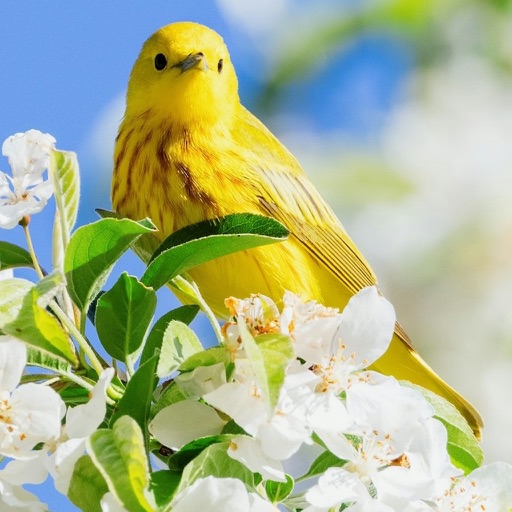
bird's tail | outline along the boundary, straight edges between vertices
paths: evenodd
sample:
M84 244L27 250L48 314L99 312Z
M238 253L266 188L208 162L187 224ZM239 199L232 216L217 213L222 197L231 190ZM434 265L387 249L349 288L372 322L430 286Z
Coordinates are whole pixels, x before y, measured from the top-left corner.
M466 420L477 438L480 439L484 421L474 407L464 398L438 376L413 348L407 336L399 324L397 324L394 336L386 353L373 364L370 368L385 374L392 375L399 380L406 380L429 390L444 398L456 407Z

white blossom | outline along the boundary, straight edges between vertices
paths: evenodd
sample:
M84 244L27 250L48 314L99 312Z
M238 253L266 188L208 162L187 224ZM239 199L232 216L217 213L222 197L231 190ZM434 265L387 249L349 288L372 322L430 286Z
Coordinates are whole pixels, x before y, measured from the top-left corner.
M331 474L323 481L328 483L329 492L338 498L336 502L345 499L362 505L373 492L385 506L393 506L398 503L416 501L421 498L428 498L439 485L460 474L459 470L453 467L446 452L447 430L433 417L433 409L417 391L401 386L392 378L384 378L379 384L355 383L347 392L346 406L353 423L348 429L335 433L329 426L316 428L316 432L331 452L347 462ZM361 489L365 487L366 493L359 491L360 498L339 498L350 489ZM316 498L310 503L315 506L322 501ZM315 497L322 490L321 486L315 488Z
M26 348L24 343L9 336L0 336L0 453L15 458L33 458L32 450L36 444L41 443L51 442L57 439L60 433L61 421L65 411L64 403L58 394L51 388L41 384L29 383L18 386L26 361Z
M229 456L243 464L254 473L260 473L265 480L269 479L271 480L284 482L286 479L281 462L267 455L263 450L259 440L248 436L240 436L233 437L230 443L230 446L227 452Z
M502 462L495 462L476 469L469 475L452 481L451 485L442 493L432 500L435 505L434 509L438 512L480 512L484 510L488 512L509 511L512 507L512 465Z
M106 368L101 374L96 384L89 394L90 398L88 402L68 409L66 415L66 422L61 431L59 438L53 443L47 445L51 452L50 456L45 460L45 465L54 479L55 489L66 495L72 478L74 465L84 452L87 438L97 429L104 419L106 411L106 391L113 377L115 371L111 368Z
M0 171L0 227L8 229L15 227L24 216L35 214L42 210L53 193L53 186L50 179L44 180L43 175L49 164L49 152L55 148L55 140L51 135L42 133L36 130L30 130L24 133L18 133L7 138L4 142L2 148L3 155L7 157L12 170L12 177Z
M407 463L403 464L395 464L373 475L372 480L379 492L380 498L388 504L400 509L400 503L410 504L413 499L427 499L444 491L454 478L461 475L462 471L454 467L450 459L446 448L448 439L446 428L437 419L429 418L421 428L417 429L411 441L399 460Z
M0 473L0 477L12 484L20 484L27 483L38 484L43 482L50 472L54 480L55 488L63 494L67 493L72 478L74 465L84 452L87 437L95 431L104 419L106 410L105 394L108 386L113 376L113 369L107 368L102 373L98 381L90 393L90 400L86 403L67 410L65 426L62 426L59 417L58 432L51 438L46 440L42 449L27 454L23 460L14 460L8 463Z
M380 295L376 287L368 287L361 290L351 298L341 314L332 315L332 310L321 310L320 315L306 316L303 322L296 322L291 335L295 342L297 355L306 361L307 366L315 365L317 372L324 378L326 387L336 387L337 392L345 390L351 382L351 374L365 368L381 356L388 347L394 331L395 319L394 309L390 303Z
M34 450L29 458L29 455L22 459L12 459L6 464L5 468L0 471L0 478L11 485L18 486L26 484L41 484L48 478L48 472L45 466L47 455L47 451L43 449L40 450Z
M55 394L61 402L62 410L59 417L58 430L51 438L45 440L43 447L39 450L27 453L23 460L11 460L0 473L0 479L4 479L10 485L39 484L45 481L49 473L53 476L55 489L64 494L67 493L71 480L75 463L85 451L85 444L87 437L95 431L103 420L106 412L105 397L106 390L113 376L113 369L107 368L100 376L99 380L90 393L90 399L87 403L68 410L66 416L66 424L62 427L60 418L64 415L65 407L59 395ZM44 420L39 418L40 425L44 425Z
M384 353L388 346L394 331L395 319L394 311L390 303L380 295L375 287L369 287L362 290L352 297L341 314L313 303L306 303L305 308L290 295L286 296L287 308L286 318L292 326L291 335L294 341L297 354L318 378L314 388L315 392L296 400L314 431L339 433L348 429L353 420L347 411L345 404L338 398L341 393L348 392L353 384L371 381L378 382L383 378L378 374L362 370Z
M245 359L237 359L235 363L234 382L228 382L215 390L203 396L204 400L211 405L227 414L248 433L258 439L265 454L275 459L282 460L287 459L297 451L304 442L309 442L311 430L307 424L304 415L296 402L290 395L289 391L298 388L311 392L307 386L311 378L315 379L308 370L304 369L290 378L286 377L275 409L270 411L255 378L251 364Z
M175 382L178 384L180 389L191 396L199 397L206 393L215 389L226 382L226 373L224 363L218 363L207 366L200 366L189 372L182 373L175 378Z
M239 299L232 297L226 299L225 304L229 311L230 317L236 321L227 322L223 327L223 331L226 341L226 346L235 357L241 357L236 355L237 351L242 348L240 342L240 331L236 319L239 317L243 318L249 331L253 336L273 332L279 332L279 312L277 307L273 300L266 296L261 294L254 294L249 298L243 299Z
M319 479L318 484L310 488L306 493L306 499L312 506L305 509L308 512L318 512L323 511L327 512L331 507L338 506L346 502L367 502L372 499L366 487L357 476L340 468L329 468Z
M217 478L210 476L198 479L190 486L176 496L172 503L172 508L173 512L185 512L207 510L210 512L277 512L278 509L255 493L249 493L244 485L240 480L233 478Z

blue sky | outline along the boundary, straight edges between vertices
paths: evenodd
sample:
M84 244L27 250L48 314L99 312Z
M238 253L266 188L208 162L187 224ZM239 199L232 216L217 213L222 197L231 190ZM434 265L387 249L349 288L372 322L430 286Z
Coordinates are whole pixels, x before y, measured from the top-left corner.
M62 0L40 0L33 2L2 1L0 7L0 31L2 43L0 47L0 142L13 133L35 128L52 134L57 140L57 148L77 151L80 164L83 190L79 223L95 220L94 207L109 208L108 193L111 169L107 158L92 154L103 124L110 111L119 116L119 110L112 106L123 94L131 67L145 39L158 28L173 21L190 20L206 24L223 35L239 73L241 97L249 104L265 78L264 56L258 50L258 39L227 19L213 0L157 0L146 2L101 1L73 2ZM294 112L316 130L326 130L340 126L358 136L371 131L373 120L367 115L376 109L385 112L392 104L404 75L411 64L411 57L401 44L380 38L368 37L357 41L345 52L335 56L330 67L321 69L317 75L291 88L287 99L281 108L288 112ZM33 219L32 230L36 246L45 266L49 266L49 231L51 227L51 211ZM49 501L52 510L72 510L67 501L48 487L47 494L39 496ZM20 228L2 234L2 238L24 245ZM103 142L107 153L113 142L113 133L108 131ZM292 11L306 3L291 1L289 7ZM0 170L8 171L7 161L0 157ZM128 257L127 264L137 272L137 263ZM114 127L119 119L111 119Z
M0 60L2 71L1 89L2 117L0 136L5 137L14 130L23 131L28 126L36 126L53 134L62 146L75 148L79 146L99 111L125 88L127 77L142 43L155 29L174 20L189 19L210 24L216 29L225 31L226 27L215 8L215 3L207 0L194 1L193 13L186 2L125 3L120 1L102 2L96 0L85 2L43 1L29 3L3 2L0 8L0 27L3 42Z

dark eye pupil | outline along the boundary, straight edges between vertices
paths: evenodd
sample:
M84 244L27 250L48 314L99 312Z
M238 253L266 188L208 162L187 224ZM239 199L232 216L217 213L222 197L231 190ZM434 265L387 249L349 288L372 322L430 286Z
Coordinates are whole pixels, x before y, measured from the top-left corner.
M166 67L167 63L167 58L161 53L160 53L155 56L154 63L156 70L162 70Z
M220 59L218 62L218 73L221 73L223 68L223 59Z

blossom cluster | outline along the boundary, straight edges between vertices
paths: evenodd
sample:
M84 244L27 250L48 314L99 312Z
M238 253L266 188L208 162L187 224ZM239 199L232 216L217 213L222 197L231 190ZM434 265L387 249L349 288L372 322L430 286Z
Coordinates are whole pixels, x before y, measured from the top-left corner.
M344 505L355 511L375 511L484 510L500 510L512 503L512 466L496 464L477 470L467 478L451 462L446 448L447 436L445 426L434 417L434 409L417 390L400 385L395 379L365 369L385 352L393 335L395 316L391 304L381 296L375 287L369 287L356 294L341 313L313 302L303 302L296 295L285 293L282 313L270 299L259 294L244 300L231 299L227 301L234 319L223 327L235 369L228 380L223 364L196 368L193 373L177 376L176 383L189 397L159 411L150 425L151 433L163 444L176 450L197 437L220 434L230 417L245 431L231 439L228 454L265 480L287 482L283 464L315 438L336 463L319 475L317 483L311 485L302 497L301 508L308 512L326 512ZM244 342L247 330L256 340L270 333L290 335L296 356L289 366L275 406L271 407ZM212 495L222 496L222 483L204 482L198 492L197 503L209 504L210 510L227 510L211 503ZM206 498L199 498L206 488L220 486ZM246 510L275 510L263 505Z
M46 505L40 502L37 497L22 488L23 484L42 484L50 474L57 490L64 494L67 493L76 461L84 454L87 437L95 431L103 421L106 410L106 398L105 391L113 376L113 369L106 369L90 393L88 403L67 409L60 395L50 385L30 382L19 384L27 361L27 349L24 343L11 336L0 335L0 454L8 461L0 472L0 510L17 511L23 510L32 511L47 510Z

